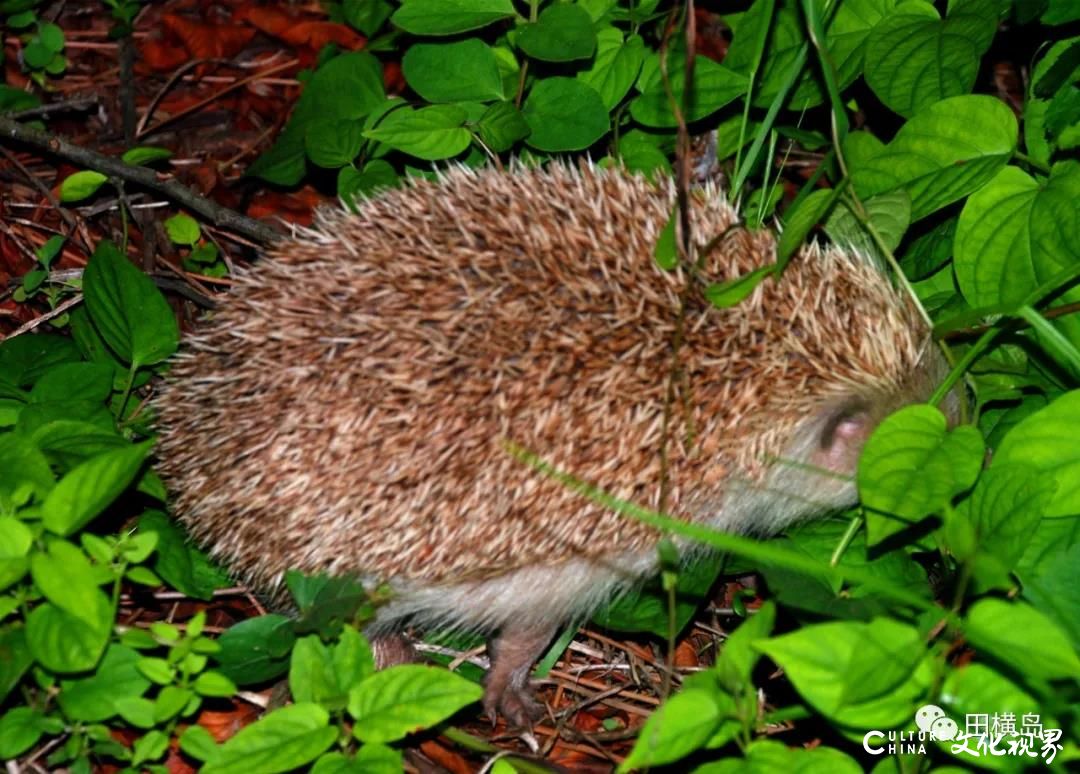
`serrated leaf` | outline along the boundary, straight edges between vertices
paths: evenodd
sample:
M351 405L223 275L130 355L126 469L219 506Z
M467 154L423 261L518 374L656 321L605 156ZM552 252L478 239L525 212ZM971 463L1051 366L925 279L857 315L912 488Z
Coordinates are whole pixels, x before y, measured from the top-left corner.
M61 536L69 535L79 530L100 513L130 485L152 449L152 441L142 443L102 453L78 465L61 479L48 495L42 505L42 520L46 529Z
M219 748L218 754L202 767L203 774L250 774L257 771L261 774L275 774L292 770L311 762L332 745L338 734L337 728L329 725L329 714L322 708L312 703L299 703L274 710L252 724L242 729Z
M348 710L356 722L353 729L354 735L363 742L385 743L398 740L415 731L432 726L445 719L463 707L478 700L482 694L481 687L447 670L413 664L390 667L376 673L353 688L349 695Z

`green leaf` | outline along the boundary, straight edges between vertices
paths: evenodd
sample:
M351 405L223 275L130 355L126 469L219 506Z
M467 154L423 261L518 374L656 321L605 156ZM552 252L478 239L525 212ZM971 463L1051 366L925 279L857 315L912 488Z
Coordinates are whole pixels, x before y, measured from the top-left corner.
M197 760L207 762L217 758L220 749L207 729L197 724L192 724L180 736L179 741L180 747L184 752Z
M622 101L638 76L645 57L645 46L642 38L637 34L630 35L624 42L622 32L613 27L604 27L596 33L597 48L593 66L577 75L578 79L594 88L600 96L606 108L611 111Z
M44 268L49 266L53 260L60 252L66 239L60 235L54 235L39 247L34 250L35 255Z
M868 622L834 622L806 625L794 632L759 642L755 645L783 668L802 697L833 722L857 729L887 728L910 720L924 691L928 688L931 676L922 636L915 628L888 618L876 618Z
M242 729L220 747L218 755L203 766L202 774L250 774L257 771L261 774L275 774L303 766L314 760L332 745L338 734L337 727L328 725L329 715L325 709L310 703L299 703L274 710L254 723Z
M166 218L164 225L167 234L173 243L186 246L195 245L201 237L201 232L198 222L190 216L182 213Z
M179 526L160 511L149 511L139 519L139 530L157 533L157 555L152 569L168 582L170 586L196 599L209 600L216 589L226 587L230 582L229 575L210 562L206 555L193 544Z
M952 254L958 218L952 217L939 223L931 230L915 239L899 260L908 279L919 280L929 277L947 263Z
M983 95L970 95L946 99L924 108L903 126L891 142L884 146L867 141L870 136L863 132L852 132L844 143L851 179L860 198L865 199L902 188L908 190L912 203L911 221L916 221L982 187L1005 165L1016 149L1017 125L1012 111L998 99Z
M754 105L765 108L776 98L808 42L805 32L802 11L798 0L779 0L773 14L769 16L770 2L759 0L734 23L734 38L725 58L725 65L747 76L753 65L762 24L767 24L770 28L766 42L766 52L755 84ZM836 9L826 27L825 44L836 72L840 90L849 85L862 73L867 36L895 4L895 0L846 0L831 6ZM788 99L788 107L796 111L823 102L824 95L817 67L803 67L792 93ZM819 10L824 10L825 4L819 0L813 0Z
M1037 470L1027 465L1005 464L996 459L994 465L982 473L972 494L959 505L958 514L971 526L973 542L970 552L961 551L954 545L949 545L959 561L973 561L973 572L977 581L987 587L1010 588L1008 574L1014 570L1037 528L1055 489L1054 482L1038 475Z
M1025 714L1037 714L1044 711L1034 699L1009 680L993 669L983 664L973 663L961 668L952 668L947 671L940 693L945 700L944 706L952 717L959 719L961 727L965 717L972 714L985 714L992 717L1001 713L1013 713L1018 720ZM1025 661L1025 671L1030 663Z
M305 170L305 136L308 124L315 121L361 120L386 102L381 65L369 52L353 52L335 57L321 66L309 80L289 122L271 150L259 157L247 170L246 175L256 175L279 185L294 185L303 177Z
M760 652L754 648L754 644L768 637L772 632L776 618L776 605L771 601L766 601L755 613L744 620L725 640L715 666L715 670L723 685L731 692L742 690L752 685L752 673L755 666L760 659Z
M396 187L399 182L398 175L390 164L380 159L376 159L366 163L361 171L349 166L345 166L340 169L337 181L337 193L347 207L356 205L354 199L376 193L381 190Z
M0 760L13 761L36 744L45 731L44 716L37 710L30 707L21 706L9 710L0 717Z
M11 691L19 682L35 659L27 643L26 631L23 626L10 626L0 627L0 700L5 699Z
M746 274L720 283L713 283L705 288L704 294L709 303L718 308L729 308L736 305L752 293L754 289L769 276L775 272L775 265L768 265L757 268Z
M305 152L310 160L318 166L331 169L341 167L351 163L357 157L364 142L363 124L354 119L330 119L322 120L316 119L307 123L304 139Z
M953 0L948 17L943 21L933 6L924 0L906 0L874 27L867 40L865 74L867 83L884 104L901 115L910 116L936 101L970 92L977 76L981 57L992 40L997 23L997 4L992 0Z
M867 199L863 202L866 220L877 233L890 251L894 251L900 243L910 223L911 200L906 190L901 189ZM867 255L881 255L881 249L846 201L841 200L840 206L835 207L825 224L825 230L833 241L845 244Z
M415 110L407 107L395 110L387 115L373 129L363 132L367 138L385 143L398 150L428 161L450 158L467 149L472 137L464 125L468 116L464 110L456 105L436 105Z
M931 514L940 513L954 497L974 484L983 463L984 449L981 434L973 426L962 426L948 432L945 416L936 407L920 404L904 408L885 419L866 443L858 465L857 481L861 501L867 510L867 527L870 543L874 544Z
M402 61L402 71L410 87L428 102L490 101L504 99L501 76L495 54L490 46L475 37L464 40L445 44L418 43L408 48Z
M143 165L151 163L158 160L170 158L173 155L171 150L166 148L150 146L139 146L128 150L122 154L121 159L128 164L137 165Z
M523 106L524 117L531 131L526 141L530 146L542 151L551 152L582 150L590 146L606 134L610 128L609 115L600 96L592 87L572 78L552 77L535 82Z
M673 57L668 66L673 99L683 113L686 121L691 122L704 118L744 94L749 84L746 77L703 56L697 56L694 61L694 70L688 96L684 97L687 91L686 87L684 62ZM663 128L672 128L678 125L658 69L644 86L644 92L631 102L630 111L633 118L645 126Z
M1080 659L1066 634L1043 614L1026 603L1015 600L1008 602L995 598L983 598L976 602L968 612L964 629L969 640L977 650L984 650L1023 674L1039 679L1075 678L1080 676Z
M70 535L80 529L99 514L131 484L152 449L152 441L147 441L140 444L127 446L100 454L78 465L61 479L45 499L42 508L43 525L50 531L62 536Z
M343 0L342 9L347 22L368 37L373 37L382 27L394 10L393 6L383 0Z
M137 652L125 646L114 643L108 647L103 658L94 673L85 678L61 681L58 699L61 708L68 719L86 723L102 722L117 714L116 702L122 699L140 697L150 685L149 681L139 673L136 667L139 656Z
M661 231L654 249L654 258L658 266L665 271L673 271L678 265L678 250L676 242L676 229L679 213L678 208L673 208L666 223Z
M541 12L537 21L522 26L518 32L517 43L521 50L534 59L552 62L566 62L591 57L596 49L597 40L592 21L587 12L578 6L567 4L552 4Z
M29 554L33 539L33 533L24 523L10 516L0 516L0 591L21 579L29 568Z
M627 772L674 762L703 746L714 733L723 718L716 701L708 692L700 690L684 690L670 698L648 718L639 733L637 741L631 753L618 767L617 772Z
M59 193L61 202L68 202L78 201L87 198L97 192L108 179L104 174L91 170L85 170L71 174L61 182Z
M86 304L94 323L108 344L122 359L136 367L157 364L175 352L178 344L179 332L173 312L162 295L147 276L132 265L122 253L110 242L104 240L99 243L84 272L83 283Z
M39 24L37 32L38 37L46 48L55 54L61 52L65 46L63 30L57 25L49 22Z
M496 153L500 153L510 149L518 141L528 136L530 129L528 124L520 110L510 101L496 103L490 106L479 119L477 126L481 139L490 150Z
M1068 428L1080 427L1080 390L1066 393L1041 410L1027 417L1008 432L995 454L994 465L1027 465L1039 470L1042 474L1056 482L1057 489L1042 513L1045 518L1059 518L1072 517L1080 512L1080 447L1074 434L1064 431Z
M320 758L312 769L312 774L399 774L403 769L402 754L400 750L381 744L365 744L359 749L354 757L350 759L339 753L328 753Z
M216 640L222 649L215 657L219 664L221 672L236 682L245 685L268 681L289 671L289 653L295 640L290 619L280 614L268 614L243 621L232 626Z
M352 733L364 743L384 743L398 740L415 731L435 725L481 697L482 689L473 683L447 670L413 664L390 667L376 673L353 688L349 695L348 712L356 721Z
M57 364L81 361L78 350L71 338L50 334L25 335L7 339L0 343L0 385L7 384L23 387L31 386L46 372Z
M114 372L112 368L98 363L66 363L55 366L43 374L30 393L30 402L41 403L52 401L83 400L98 402L104 402L112 392Z
M217 672L209 671L200 674L193 684L194 691L202 696L211 697L229 697L234 695L238 690L235 684L227 677Z
M49 601L65 611L89 624L96 626L105 621L111 621L109 601L97 586L108 580L94 567L81 549L64 540L51 540L46 551L35 551L31 558L31 571L35 584Z
M113 616L113 611L109 608L107 599L95 588L100 600L95 603L95 609L104 609L104 614L92 625L87 623L84 616L78 617L48 602L39 605L32 610L27 620L27 641L37 661L48 670L60 673L84 672L94 668L108 644Z
M1080 192L1080 163L1070 162L1055 165L1048 180L1041 183L1015 167L1005 167L981 190L971 196L960 215L956 235L954 264L959 288L972 307L992 306L1008 308L1021 302L1036 289L1076 263L1075 247L1080 241L1080 218L1075 205ZM1066 316L1054 321L1053 326L1074 344L1080 341L1080 320ZM1056 296L1055 305L1080 301L1080 289L1073 288Z
M480 28L499 20L511 17L516 13L511 0L406 0L390 19L394 25L407 32L419 35L448 35Z
M784 226L777 244L777 262L785 267L788 262L803 245L815 225L819 223L835 202L841 192L838 188L814 190L784 213Z

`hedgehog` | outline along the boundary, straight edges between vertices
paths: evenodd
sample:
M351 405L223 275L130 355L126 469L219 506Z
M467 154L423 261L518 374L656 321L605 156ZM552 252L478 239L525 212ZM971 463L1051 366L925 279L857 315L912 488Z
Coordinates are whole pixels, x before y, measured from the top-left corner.
M776 243L770 231L745 228L718 188L692 191L687 212L700 255L695 268L663 270L653 255L676 202L676 183L589 165L550 164L541 168L453 169L318 216L315 225L271 246L262 261L237 273L235 287L209 322L188 338L157 398L160 470L174 495L173 510L195 539L254 588L273 595L287 570L355 577L392 592L368 630L377 643L415 625L477 631L491 637L483 706L527 727L539 711L527 681L533 664L557 632L656 572L659 531L598 504L508 452L508 442L618 498L725 531L767 536L802 518L855 504L854 472L863 443L886 414L929 396L946 367L920 311L869 258L842 247L806 244L779 277L768 277L734 308L715 308L701 291L702 282L736 278L775 260Z

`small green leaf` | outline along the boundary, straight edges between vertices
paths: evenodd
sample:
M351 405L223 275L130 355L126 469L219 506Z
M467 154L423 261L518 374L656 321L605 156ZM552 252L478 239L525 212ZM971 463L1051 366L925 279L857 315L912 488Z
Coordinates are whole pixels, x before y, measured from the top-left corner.
M192 724L180 735L179 744L183 751L197 760L208 762L215 759L219 754L220 749L207 729L197 724Z
M685 88L685 69L682 63L673 60L669 67L672 97L683 113L687 122L697 121L709 115L744 94L749 84L746 77L703 56L697 56L694 62L694 70L688 98L684 100ZM642 94L631 102L630 111L633 118L645 126L663 128L674 128L677 123L661 77L658 70L648 81Z
M121 159L129 164L136 165L143 165L151 163L155 161L169 158L173 155L171 150L166 148L150 146L139 146L130 149L121 155Z
M194 691L202 696L213 697L229 697L234 695L238 690L235 684L228 678L217 672L210 671L200 674L193 684Z
M911 116L922 108L945 98L969 93L974 85L982 55L992 40L997 23L997 3L992 0L954 0L950 5L948 17L943 21L933 6L924 0L906 0L874 27L867 40L865 74L867 84L886 105L901 115Z
M118 702L123 699L134 700L145 692L151 683L135 668L140 655L129 647L115 643L110 645L94 673L84 678L61 681L58 701L67 719L87 723L101 722L110 718L119 712Z
M20 706L9 710L0 717L0 760L13 761L36 744L45 731L43 723L44 717L39 711L30 707Z
M704 292L705 297L715 308L729 308L736 305L748 296L768 277L775 272L775 265L767 265L753 270L747 274L719 283L714 283L707 286Z
M639 733L637 741L631 753L618 767L617 772L628 772L677 761L702 746L712 736L722 719L716 700L708 692L700 690L685 690L669 698L649 717Z
M890 251L894 251L900 243L910 223L911 199L906 190L901 189L867 199L862 203L865 208L865 219L876 232ZM842 200L825 223L825 230L832 240L849 246L867 255L880 255L881 249L869 231L855 214L847 202Z
M173 243L186 246L195 245L201 237L201 230L197 221L193 218L183 213L179 213L166 219L164 225L166 232Z
M85 170L70 174L60 185L60 201L65 202L73 202L87 198L97 192L102 185L109 179L99 171Z
M678 250L676 242L676 229L679 213L678 208L674 208L658 237L654 252L654 258L658 266L665 271L673 271L678 265Z

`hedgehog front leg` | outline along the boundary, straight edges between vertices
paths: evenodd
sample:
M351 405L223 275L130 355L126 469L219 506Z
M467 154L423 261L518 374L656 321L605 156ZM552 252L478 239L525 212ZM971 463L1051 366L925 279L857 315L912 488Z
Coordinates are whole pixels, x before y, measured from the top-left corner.
M502 715L512 727L528 728L543 715L544 707L534 698L529 678L533 665L553 638L557 630L555 625L509 623L501 629L497 636L489 640L487 648L491 666L486 678L483 705L489 716L494 720L497 714Z

